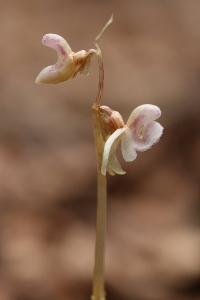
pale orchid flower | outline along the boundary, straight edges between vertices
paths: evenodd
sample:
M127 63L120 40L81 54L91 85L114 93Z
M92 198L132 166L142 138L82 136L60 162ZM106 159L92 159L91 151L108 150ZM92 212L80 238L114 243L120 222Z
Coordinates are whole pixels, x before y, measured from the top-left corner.
M41 42L46 46L53 48L57 52L58 56L57 62L53 65L49 66L45 68L41 71L36 79L36 83L40 84L41 83L53 83L53 84L65 81L69 79L74 77L79 72L84 75L88 75L91 57L97 50L91 49L87 52L84 50L74 53L71 49L69 45L65 39L60 36L56 34L45 34Z
M129 162L135 160L137 156L136 150L142 152L150 149L152 145L158 142L161 136L163 131L163 127L157 122L155 120L160 117L161 113L160 108L154 105L147 104L139 106L133 110L125 126L123 120L119 113L111 110L110 111L111 128L115 123L115 129L111 135L110 135L105 143L101 170L102 174L105 175L107 170L111 175L118 174L125 174L119 163L116 155L117 147L121 140L121 145L122 155L125 161ZM102 110L108 114L109 108L102 106ZM115 118L116 122L113 122L113 117ZM113 111L115 114L114 116Z

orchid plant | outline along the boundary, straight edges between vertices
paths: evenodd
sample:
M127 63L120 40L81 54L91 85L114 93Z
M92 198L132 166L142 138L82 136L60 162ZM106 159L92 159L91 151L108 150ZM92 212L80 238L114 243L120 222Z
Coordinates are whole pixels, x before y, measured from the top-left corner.
M43 44L52 48L58 53L58 59L56 63L43 69L35 80L37 84L45 83L54 84L62 82L75 77L79 72L84 75L88 75L92 56L96 55L99 67L99 81L97 97L92 107L92 113L94 128L94 134L97 163L97 210L96 231L95 254L92 300L105 300L104 277L104 261L105 243L106 221L107 199L107 185L106 176L107 170L110 175L121 174L125 174L117 158L116 152L119 144L121 142L122 155L125 161L129 162L135 160L137 155L136 151L145 151L150 148L154 144L158 142L163 132L163 127L155 120L160 117L161 113L160 109L156 105L146 104L142 105L133 110L126 124L126 126L119 112L113 110L107 106L101 105L102 96L104 84L104 71L102 54L97 41L108 26L113 20L113 14L100 33L96 38L94 42L96 49L91 49L87 51L83 50L74 53L65 39L56 34L46 34L42 40Z

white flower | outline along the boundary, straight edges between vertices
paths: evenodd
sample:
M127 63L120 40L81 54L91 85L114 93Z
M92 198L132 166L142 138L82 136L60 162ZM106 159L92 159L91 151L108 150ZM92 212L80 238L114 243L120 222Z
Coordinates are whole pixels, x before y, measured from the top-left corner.
M113 134L110 135L105 144L102 162L101 172L105 176L107 170L111 175L118 174L125 174L118 161L116 156L117 146L121 140L121 145L122 155L125 161L129 162L135 160L137 156L136 150L142 152L148 150L154 144L158 142L161 136L163 131L163 127L157 122L155 120L160 117L161 113L160 108L154 105L146 104L140 106L133 110L126 124L121 128L116 129Z
M65 81L73 77L79 72L84 75L88 75L88 71L91 57L96 50L91 49L87 52L84 50L74 53L65 39L60 36L56 34L45 34L41 42L46 46L53 48L57 52L58 56L57 62L53 65L49 66L45 68L41 71L36 79L36 83L40 84L41 83L53 83L53 84Z

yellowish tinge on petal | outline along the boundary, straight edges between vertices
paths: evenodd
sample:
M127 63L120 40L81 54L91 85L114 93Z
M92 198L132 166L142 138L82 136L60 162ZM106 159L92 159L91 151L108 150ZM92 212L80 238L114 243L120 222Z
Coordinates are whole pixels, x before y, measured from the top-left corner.
M107 168L107 172L112 176L116 175L115 174L114 172L108 162Z
M47 83L54 84L65 81L72 77L74 75L75 69L75 65L73 59L73 53L69 45L64 38L56 34L47 34L42 38L42 43L46 46L53 48L57 53L58 54L58 58L57 62L53 65L49 66L45 68L41 71L36 79L36 83L40 84L41 83Z
M117 148L119 143L121 139L121 134L114 142L111 148L111 151L110 152L108 165L111 170L115 172L114 173L123 175L124 174L126 173L122 168L117 158Z
M118 174L125 174L125 173L121 167L117 159L116 153L118 144L120 141L121 137L126 129L127 128L123 127L116 130L108 139L105 144L104 149L103 157L102 162L102 166L101 171L103 175L107 175L106 174L107 169L111 170Z
M36 83L53 83L53 84L65 81L71 78L75 77L78 72L82 75L88 75L89 71L90 61L93 54L97 50L91 49L87 52L83 50L73 53L68 43L61 36L54 34L47 34L43 37L42 42L43 44L52 48L56 51L58 55L58 59L56 63L43 69L40 73L36 79Z
M91 49L87 52L84 50L82 50L73 54L73 57L75 65L75 72L73 76L74 78L80 71L80 75L89 75L89 70L91 62L92 55L93 55L96 50L92 49Z

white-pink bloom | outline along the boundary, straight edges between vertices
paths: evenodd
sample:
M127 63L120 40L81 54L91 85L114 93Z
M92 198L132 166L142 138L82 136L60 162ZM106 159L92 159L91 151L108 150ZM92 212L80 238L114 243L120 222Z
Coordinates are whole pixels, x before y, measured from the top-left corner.
M133 110L127 122L123 127L116 129L114 133L110 135L105 144L102 162L102 166L101 171L104 176L107 170L111 175L118 174L125 174L119 163L117 159L116 153L117 147L121 140L121 145L122 155L125 161L129 162L135 160L137 155L136 151L140 151L142 152L150 149L152 145L158 142L161 136L163 131L163 127L157 122L155 120L160 117L161 113L159 107L150 104L147 104L139 106L134 110Z
M36 79L36 83L40 84L41 83L53 83L53 84L65 81L73 77L80 71L81 74L87 75L90 63L91 56L96 51L92 49L87 52L84 50L75 53L71 49L69 45L65 39L60 36L56 34L45 34L41 42L46 46L53 48L57 52L58 56L58 61L53 65L49 66L45 68L41 71Z

